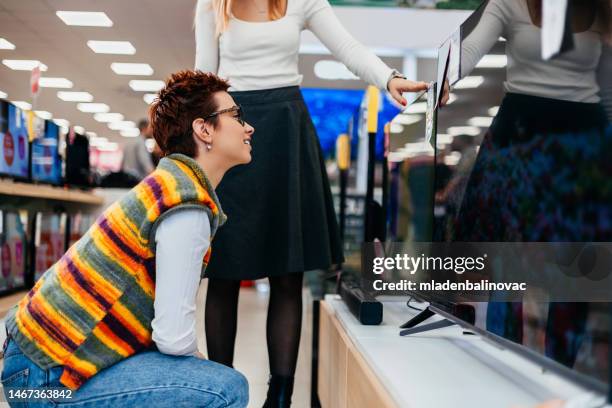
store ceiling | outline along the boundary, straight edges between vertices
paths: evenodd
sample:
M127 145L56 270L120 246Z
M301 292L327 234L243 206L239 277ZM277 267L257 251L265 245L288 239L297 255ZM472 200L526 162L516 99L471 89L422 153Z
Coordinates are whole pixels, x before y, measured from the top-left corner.
M65 77L74 83L73 91L85 91L92 94L95 102L104 103L110 106L112 112L122 113L126 119L135 122L146 116L147 104L143 99L144 92L135 92L127 85L131 79L163 79L174 71L193 67L195 45L192 24L196 0L104 0L1 0L0 5L0 38L5 38L16 46L16 50L0 50L0 59L36 59L48 66L48 71L43 73L43 77ZM67 118L72 125L79 125L113 141L124 140L117 131L110 130L105 124L95 121L92 114L78 111L75 102L64 102L57 98L57 89L42 88L34 109L48 111L56 118ZM9 100L22 100L32 103L29 89L30 71L14 71L0 64L0 91L7 93ZM327 81L317 78L313 73L314 62L321 59L329 59L329 55L310 53L301 56L300 69L304 76L304 86L334 88L364 88L365 84L360 81ZM113 26L109 28L67 26L54 14L58 10L104 11L113 22ZM130 41L136 49L136 55L117 55L95 54L87 45L87 40L113 40ZM110 65L114 62L127 62L148 63L154 68L154 75L147 77L121 76L112 72ZM401 69L402 57L386 56L382 59L392 67ZM464 15L448 12L442 17L459 21ZM357 13L354 9L346 10L351 13ZM357 33L358 39L364 33Z

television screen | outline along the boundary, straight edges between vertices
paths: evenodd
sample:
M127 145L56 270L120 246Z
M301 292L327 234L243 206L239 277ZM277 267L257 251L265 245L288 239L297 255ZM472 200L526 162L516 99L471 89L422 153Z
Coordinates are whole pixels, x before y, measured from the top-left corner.
M28 159L29 147L27 131L26 120L24 113L21 109L11 104L4 102L0 102L0 174L10 176L19 179L28 179Z
M32 145L32 180L38 182L43 182L57 185L61 183L61 160L59 154L59 127L53 121L42 121L44 132L35 131L33 136ZM41 119L33 118L34 130L39 128Z
M0 292L23 288L25 284L26 263L27 255L27 240L26 236L27 216L27 211L21 211L5 210L0 212L0 217L2 217L2 230L0 242L1 259L0 262Z
M39 212L36 216L36 222L34 263L34 281L36 281L52 266L62 257L65 252L66 236L66 214Z

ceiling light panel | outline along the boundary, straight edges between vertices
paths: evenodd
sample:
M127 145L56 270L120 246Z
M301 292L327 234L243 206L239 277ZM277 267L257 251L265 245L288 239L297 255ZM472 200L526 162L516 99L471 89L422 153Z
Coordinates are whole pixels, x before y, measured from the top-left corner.
M140 135L140 133L139 129L135 128L131 128L129 129L125 129L120 131L121 136L126 137L136 137Z
M129 82L129 87L135 91L142 92L157 92L164 87L164 82L160 80L133 80Z
M57 11L56 14L65 24L72 26L108 27L112 27L113 23L107 15L103 12L66 11Z
M13 50L17 47L15 45L4 38L0 38L0 49L5 50Z
M152 103L157 99L158 95L154 93L148 93L143 96L143 100L146 101L144 102L150 105Z
M52 118L52 114L51 113L47 111L42 111L38 110L33 112L39 117L46 120L50 120Z
M23 110L30 110L32 109L32 105L29 103L25 101L11 101L12 104Z
M39 80L39 86L45 88L52 88L69 89L73 87L73 83L69 80L65 78L49 77L41 77Z
M123 121L124 117L125 116L120 113L97 113L94 115L94 119L99 122L105 123L112 122L118 122Z
M87 42L88 47L96 53L103 54L133 55L137 52L135 48L129 41L102 41L92 40Z
M0 99L4 99L8 98L8 94L2 91L0 91Z
M34 69L35 67L40 66L40 71L47 71L48 67L44 64L37 60L15 60L5 59L1 62L9 68L15 70L21 70L30 71Z
M80 103L77 105L77 109L82 112L89 113L105 113L110 111L110 107L106 104L102 103Z
M71 102L92 102L94 98L90 93L86 92L59 91L57 94L58 98L64 101Z
M118 122L112 122L108 124L108 127L112 130L124 130L129 129L136 128L136 124L134 122L130 121L120 121Z
M121 75L133 75L148 76L153 75L154 71L152 67L148 64L144 63L118 63L116 62L111 64L111 68L116 74Z

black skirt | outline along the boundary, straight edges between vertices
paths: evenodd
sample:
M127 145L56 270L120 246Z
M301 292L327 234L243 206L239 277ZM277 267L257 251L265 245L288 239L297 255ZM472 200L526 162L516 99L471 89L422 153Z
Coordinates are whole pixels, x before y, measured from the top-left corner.
M327 269L332 265L343 261L342 248L328 179L317 134L299 88L298 86L265 90L230 92L235 101L243 108L245 120L255 128L252 144L252 163L232 168L225 176L216 190L222 207L229 219L219 230L212 243L212 255L205 277L234 280L255 279L317 269Z

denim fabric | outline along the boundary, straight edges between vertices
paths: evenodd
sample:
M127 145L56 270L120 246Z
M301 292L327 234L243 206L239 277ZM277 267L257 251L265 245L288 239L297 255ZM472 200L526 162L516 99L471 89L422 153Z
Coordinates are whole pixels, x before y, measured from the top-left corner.
M150 408L175 407L246 407L248 400L248 384L244 376L235 370L211 361L189 356L176 356L166 355L156 351L145 351L130 357L98 373L75 392L70 400L56 401L52 400L19 402L12 403L10 407L145 407ZM6 389L11 387L32 389L48 387L63 388L59 381L63 368L57 367L46 370L41 369L22 353L14 340L8 339L5 346L4 367L1 376L1 381L6 395Z

